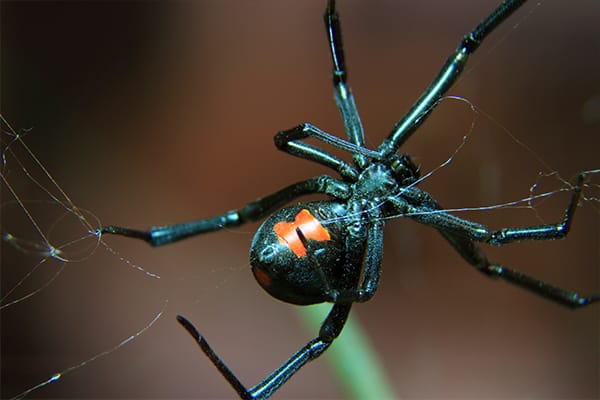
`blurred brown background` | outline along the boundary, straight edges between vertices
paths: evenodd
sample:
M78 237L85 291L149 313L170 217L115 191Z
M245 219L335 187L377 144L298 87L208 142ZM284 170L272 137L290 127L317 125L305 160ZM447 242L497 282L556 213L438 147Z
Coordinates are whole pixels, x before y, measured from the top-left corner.
M194 2L2 3L2 114L18 129L33 128L25 140L77 205L93 212L102 223L146 227L205 217L238 207L287 184L330 171L276 151L271 138L278 131L308 120L330 133L344 135L330 86L330 62L322 21L326 1L200 1ZM166 313L150 330L130 344L33 393L31 398L232 398L232 390L174 320L177 313L191 318L244 383L253 385L316 333L302 329L292 307L269 298L255 283L247 267L247 252L256 224L153 250L143 243L112 237L103 238L118 255L100 249L84 262L70 263L50 286L28 300L2 310L2 397L11 397L61 371L115 345L150 322L168 298ZM488 280L471 270L435 232L411 221L394 220L387 224L382 283L373 301L355 307L354 313L363 322L399 395L409 398L599 398L599 306L574 312L501 283ZM600 94L600 5L595 1L550 1L527 5L483 45L452 94L462 96L492 116L480 115L471 132L472 111L461 101L446 101L404 148L427 171L445 161L469 132L467 144L451 164L421 185L449 209L497 204L525 198L543 164L505 133L503 126L567 179L580 170L600 167L598 110L584 114L584 104ZM461 36L495 7L497 1L339 1L349 75L371 149L377 146L436 73ZM571 235L565 241L517 244L488 250L491 258L554 283L587 293L600 292L600 231L598 203L580 206ZM322 359L305 368L277 394L279 398L343 398ZM2 244L2 289L4 293L41 259ZM506 209L458 214L494 227L535 224L540 221L533 210ZM536 207L545 222L560 219L569 195L557 195ZM4 229L36 237L30 225L20 226L10 218L17 208L3 207ZM60 263L51 261L30 286L46 282ZM129 267L120 257L162 276L156 281ZM557 181L548 178L538 192L559 188ZM37 196L22 188L21 197L34 201ZM4 189L3 202L12 199Z

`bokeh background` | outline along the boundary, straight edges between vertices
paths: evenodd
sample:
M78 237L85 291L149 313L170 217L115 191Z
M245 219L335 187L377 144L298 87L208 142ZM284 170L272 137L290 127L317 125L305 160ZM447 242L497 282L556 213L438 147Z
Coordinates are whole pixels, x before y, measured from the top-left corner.
M27 130L27 143L77 205L92 212L102 223L143 227L173 223L219 214L290 183L327 172L320 166L277 152L271 138L278 131L308 120L330 133L344 134L332 97L329 60L322 20L325 1L199 1L195 2L1 2L2 115L17 129ZM31 398L232 398L232 390L173 319L183 313L197 325L240 378L250 387L316 334L300 325L293 307L271 299L255 283L248 269L247 253L256 224L155 249L128 239L104 237L114 254L101 247L82 262L67 263L54 283L28 300L2 310L1 397L11 397L63 370L108 349L142 328L169 302L162 318L137 340L31 394ZM387 223L382 283L373 301L355 306L354 313L364 325L398 395L407 398L594 398L600 397L599 307L574 312L473 272L436 232L406 219ZM595 1L550 1L527 5L483 45L451 94L464 97L483 111L472 128L473 113L465 102L447 99L405 148L427 172L449 158L467 133L467 143L451 164L422 184L446 207L455 208L498 204L527 197L545 163L568 180L579 170L599 168L600 123L597 102L600 95L600 5ZM461 36L495 7L497 1L347 1L339 1L349 74L370 147L376 147L436 73ZM517 244L488 250L491 258L551 282L589 293L600 292L600 228L598 203L586 202L579 208L571 235L565 241ZM569 196L561 193L529 209L505 209L458 214L496 227L554 222L561 217ZM321 359L306 368L280 390L278 398L344 398L344 394ZM2 289L4 293L42 258L2 243ZM3 187L3 230L39 240L35 233ZM60 243L55 206L45 203L33 205L46 232ZM23 295L49 280L61 263L49 261L13 296ZM15 175L8 175L25 200L44 200ZM560 188L560 181L544 178L536 193ZM128 261L162 276L158 281L130 267ZM506 131L531 148L519 145Z

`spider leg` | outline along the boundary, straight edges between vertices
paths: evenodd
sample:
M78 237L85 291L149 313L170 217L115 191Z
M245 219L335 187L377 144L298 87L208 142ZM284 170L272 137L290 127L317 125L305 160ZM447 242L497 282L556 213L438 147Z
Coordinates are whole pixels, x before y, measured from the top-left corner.
M248 390L213 350L191 322L181 316L176 317L178 321L196 341L201 349L242 399L267 399L307 363L317 358L326 350L342 331L351 308L351 303L347 304L335 304L322 324L318 336L296 352L262 381Z
M288 130L280 132L275 136L276 146L281 150L295 156L319 163L335 170L346 179L355 180L358 174L356 170L347 163L328 153L313 146L300 142L300 140L310 137L314 137L324 142L352 153L355 164L361 169L366 166L368 158L378 158L380 153L364 148L364 131L351 89L346 85L347 74L345 62L339 16L335 9L335 0L329 0L324 16L324 20L328 38L329 47L333 65L332 77L334 89L334 97L342 118L347 134L348 142L344 141L325 132L308 123L303 124Z
M434 80L413 105L407 113L394 127L389 135L377 150L383 159L395 153L399 148L423 123L435 108L442 97L452 86L457 80L464 68L470 55L475 51L487 35L519 8L526 0L505 0L485 19L472 31L464 36L456 50L448 58L446 62Z
M351 151L360 151L357 147L348 142L344 141L329 134L308 123L304 123L288 130L278 132L274 138L274 142L278 149L294 156L318 163L331 168L336 171L344 178L348 180L355 181L359 175L356 169L346 162L314 146L301 142L301 140L312 136L336 147Z
M302 142L302 140L311 137L353 154L359 154L365 157L375 158L380 157L378 153L374 151L339 138L328 133L309 123L304 123L287 130L278 132L274 138L275 145L278 149L291 155L311 161L319 163L335 170L343 177L353 181L357 179L358 173L355 168L346 162L314 146Z
M577 208L586 177L586 173L580 173L577 178L577 181L572 190L572 195L568 206L565 211L562 222L551 224L546 224L537 226L517 228L505 228L492 232L490 238L486 241L493 245L501 245L516 241L527 240L547 240L564 238L570 230L576 208Z
M381 265L383 257L383 232L384 224L382 218L378 218L370 225L367 240L367 250L365 256L365 266L362 283L357 296L356 301L363 302L372 298L378 287L379 280L381 273Z
M339 16L335 9L335 0L329 0L324 17L325 25L328 37L328 41L333 64L333 72L332 77L334 89L334 97L342 118L349 141L360 147L364 147L364 131L356 105L350 87L346 86L347 73L344 54ZM363 154L356 153L353 158L355 164L362 168L366 167L367 159Z
M575 184L572 189L572 195L561 222L527 227L510 227L491 231L483 225L460 218L450 214L443 210L440 205L428 195L416 188L407 189L399 199L391 200L396 203L396 208L401 209L404 215L419 222L467 239L499 246L514 242L528 240L551 240L564 238L569 232L580 197L582 188L586 177L586 173L580 173ZM400 205L408 196L412 197L414 203L409 205L408 202Z
M352 288L340 290L337 294L335 301L340 303L345 302L365 302L371 299L378 287L379 280L381 273L381 265L383 257L383 235L384 221L381 216L378 208L374 212L370 212L369 218L371 221L366 231L366 237L358 238L349 234L346 245L347 259L352 260L364 260L364 270L358 286L350 284ZM358 281L360 277L356 276L349 276L349 282L353 282ZM347 267L346 270L360 272L362 268ZM359 243L365 243L366 240L366 245L359 245Z
M563 238L568 234L581 193L585 178L585 173L578 176L576 184L573 188L571 199L561 222L530 227L507 228L491 231L483 225L459 218L444 211L430 196L416 188L409 189L404 193L405 199L399 197L390 199L396 209L408 217L426 225L436 228L467 262L481 272L490 277L499 278L561 304L574 308L585 306L600 299L600 295L583 296L576 292L547 284L536 278L493 262L489 261L483 252L473 242L482 242L494 245L504 245L512 242L526 240L549 240Z
M584 296L575 291L548 284L534 277L513 269L489 261L481 249L476 246L474 242L463 237L446 231L441 230L439 231L466 261L480 272L491 278L498 278L527 290L547 299L572 308L578 308L589 305L593 302L600 300L600 294L596 294Z
M349 195L349 189L346 184L328 176L324 175L293 184L265 197L256 200L239 209L226 212L221 215L191 222L172 225L153 227L148 230L138 230L116 226L105 226L98 229L96 233L103 233L114 234L143 240L155 247L175 242L193 236L222 229L228 227L234 227L242 224L260 219L270 214L279 207L300 196L315 193L322 193L338 199L346 199Z

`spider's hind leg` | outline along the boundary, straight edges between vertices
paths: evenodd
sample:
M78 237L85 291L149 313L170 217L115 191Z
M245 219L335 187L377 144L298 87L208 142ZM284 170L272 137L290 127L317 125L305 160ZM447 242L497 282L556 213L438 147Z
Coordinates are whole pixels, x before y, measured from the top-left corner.
M455 234L444 231L439 231L467 262L488 277L501 279L511 284L518 286L535 294L571 308L580 308L588 305L596 301L600 300L600 294L596 294L585 296L575 291L548 284L534 277L514 269L508 268L499 264L489 261L481 249L472 241L459 236Z
M321 326L318 336L309 342L295 353L263 380L256 385L249 389L245 387L214 351L192 323L182 316L177 316L178 321L195 340L201 349L242 399L267 399L296 373L302 367L309 362L317 358L328 349L331 344L340 334L344 326L351 308L352 304L335 304Z

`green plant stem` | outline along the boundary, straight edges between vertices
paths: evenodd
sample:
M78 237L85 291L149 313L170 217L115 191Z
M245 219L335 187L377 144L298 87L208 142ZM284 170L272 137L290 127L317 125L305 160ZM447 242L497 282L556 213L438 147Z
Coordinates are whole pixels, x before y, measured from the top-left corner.
M351 313L349 318L341 334L322 357L327 362L340 385L346 393L347 398L361 400L371 399L382 400L399 398L394 392L393 387L387 378L386 374L378 355L369 340L356 315ZM304 307L300 307L298 313L300 319L309 332L317 332L331 307L330 303Z

